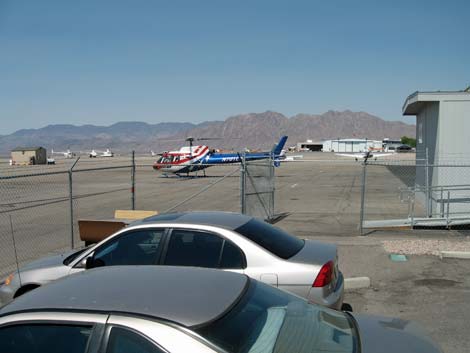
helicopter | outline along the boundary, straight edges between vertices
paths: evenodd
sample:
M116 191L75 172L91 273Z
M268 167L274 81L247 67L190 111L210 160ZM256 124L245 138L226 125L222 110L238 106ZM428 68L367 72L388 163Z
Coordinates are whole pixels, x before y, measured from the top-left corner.
M189 175L189 173L199 171L215 165L241 163L243 158L247 161L265 159L273 157L275 165L279 165L280 160L285 159L283 148L287 140L288 136L282 136L278 144L274 145L271 151L261 152L227 153L222 153L210 148L206 145L194 145L194 141L214 140L219 138L199 138L189 137L185 139L190 145L182 147L177 151L171 151L163 152L160 157L153 165L153 169L166 174L171 173L179 176L183 174Z

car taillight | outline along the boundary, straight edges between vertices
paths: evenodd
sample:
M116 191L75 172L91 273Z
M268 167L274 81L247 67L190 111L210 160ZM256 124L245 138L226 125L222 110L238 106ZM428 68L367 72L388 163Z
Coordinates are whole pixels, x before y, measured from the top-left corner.
M313 283L312 287L323 287L327 285L332 281L334 269L334 265L333 261L330 261L325 264L324 264L320 270L318 275Z

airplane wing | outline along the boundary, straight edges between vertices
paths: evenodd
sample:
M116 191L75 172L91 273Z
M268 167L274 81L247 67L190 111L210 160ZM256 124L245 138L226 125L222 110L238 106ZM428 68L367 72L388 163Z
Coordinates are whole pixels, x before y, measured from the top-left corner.
M372 158L378 158L390 156L395 154L393 153L373 153Z
M292 156L287 156L281 161L290 162L298 160L303 159L303 155L290 155Z
M358 159L359 158L364 158L364 154L362 153L356 154L352 153L348 154L337 153L334 155L338 156L354 158Z

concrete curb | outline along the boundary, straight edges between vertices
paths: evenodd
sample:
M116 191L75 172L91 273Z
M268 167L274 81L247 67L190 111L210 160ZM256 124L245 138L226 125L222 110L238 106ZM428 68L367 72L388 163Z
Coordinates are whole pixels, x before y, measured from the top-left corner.
M439 256L441 259L444 258L465 259L470 259L470 252L460 251L440 251Z
M356 289L365 288L369 288L371 284L370 279L369 277L354 277L352 278L347 278L344 280L345 284L345 290Z

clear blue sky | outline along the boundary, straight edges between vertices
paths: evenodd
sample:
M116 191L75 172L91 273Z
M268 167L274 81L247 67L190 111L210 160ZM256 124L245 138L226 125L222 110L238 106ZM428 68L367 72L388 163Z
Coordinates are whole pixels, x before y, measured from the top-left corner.
M197 0L102 1L0 0L0 134L6 134L21 128L37 127L57 123L108 125L118 121L133 120L152 122L219 120L238 113L274 110L289 116L299 113L321 113L328 110L363 110L390 120L415 121L401 116L401 107L407 95L416 90L460 90L470 84L470 1L466 0L317 1Z

